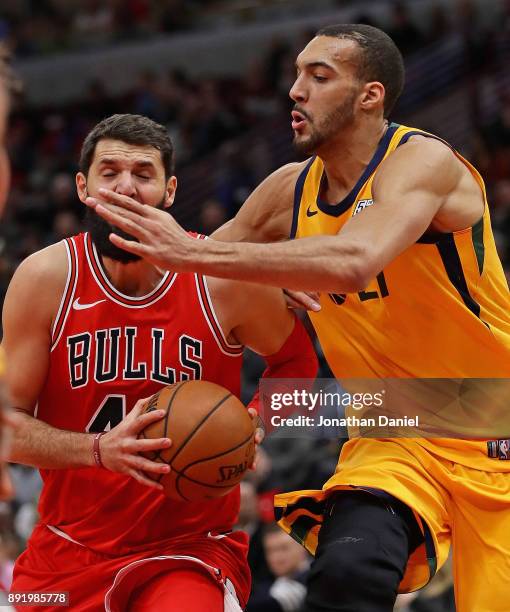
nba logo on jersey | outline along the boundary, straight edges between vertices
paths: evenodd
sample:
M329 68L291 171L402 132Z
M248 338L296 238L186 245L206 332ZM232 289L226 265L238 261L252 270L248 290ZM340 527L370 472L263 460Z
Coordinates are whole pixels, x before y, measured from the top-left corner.
M358 201L353 212L353 216L357 214L367 207L373 205L373 199L364 199Z

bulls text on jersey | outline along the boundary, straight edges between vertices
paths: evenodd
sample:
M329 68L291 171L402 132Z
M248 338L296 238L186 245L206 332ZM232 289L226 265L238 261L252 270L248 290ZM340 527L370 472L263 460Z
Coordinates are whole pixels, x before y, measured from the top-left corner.
M185 380L201 378L202 368L202 341L185 334L179 336L177 349L179 364L173 363L173 367L164 361L163 356L176 353L168 347L164 346L165 330L158 328L144 328L140 330L135 326L98 329L93 333L86 331L67 337L67 348L70 383L72 388L79 388L87 385L92 376L95 383L104 383L119 380L151 380L166 385ZM151 355L150 364L137 358L137 339L140 334L150 334ZM140 338L141 345L146 345L149 338Z

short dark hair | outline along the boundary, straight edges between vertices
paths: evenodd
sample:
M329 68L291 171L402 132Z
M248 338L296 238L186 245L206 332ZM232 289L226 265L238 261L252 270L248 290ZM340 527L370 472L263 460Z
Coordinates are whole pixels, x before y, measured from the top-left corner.
M8 93L12 97L21 93L22 91L22 84L20 79L12 67L12 57L8 48L4 42L0 42L0 78L6 88Z
M393 40L383 31L375 27L364 24L339 24L325 27L316 32L316 36L325 36L351 40L357 43L361 51L358 57L358 77L362 82L378 81L382 83L385 89L384 116L387 118L403 90L405 78L405 70L402 55Z
M82 145L79 163L80 171L87 175L91 166L97 143L104 139L112 139L135 145L149 145L160 151L167 179L174 174L174 151L171 139L165 127L142 115L128 114L116 114L104 119L93 128L86 137Z

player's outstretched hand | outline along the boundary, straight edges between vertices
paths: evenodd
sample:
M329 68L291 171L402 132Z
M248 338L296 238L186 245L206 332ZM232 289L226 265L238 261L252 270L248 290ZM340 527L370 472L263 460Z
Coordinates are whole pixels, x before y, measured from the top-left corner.
M289 308L310 310L316 312L320 311L321 307L319 301L319 293L315 292L306 292L284 289L283 292L285 296L286 302Z
M133 240L127 240L114 233L110 234L110 239L113 244L122 249L139 256L161 269L170 269L177 272L188 271L187 264L193 249L200 249L199 241L190 237L173 218L169 213L148 205L141 204L132 198L101 187L99 191L100 198L88 197L85 203L111 225L124 231L133 236Z
M166 413L162 410L156 410L148 412L144 412L147 399L142 399L137 402L132 410L118 425L101 437L100 442L100 449L101 461L104 467L112 471L130 475L142 484L158 489L163 490L161 485L147 477L144 473L159 474L165 474L170 471L170 467L163 463L152 461L140 455L139 452L155 451L161 449L168 449L171 445L170 438L148 439L138 439L139 433L150 424L163 418Z

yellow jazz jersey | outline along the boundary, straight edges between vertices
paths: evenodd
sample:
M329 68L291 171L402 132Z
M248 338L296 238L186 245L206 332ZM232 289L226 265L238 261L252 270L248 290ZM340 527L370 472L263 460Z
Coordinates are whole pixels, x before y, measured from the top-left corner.
M510 296L502 265L496 252L483 180L474 167L455 151L479 184L485 201L483 218L472 228L431 238L424 236L394 260L361 293L321 295L321 312L309 313L329 365L337 378L400 378L510 378ZM297 238L326 234L335 235L350 218L373 204L372 183L382 161L413 135L434 136L420 130L392 123L358 183L342 202L332 206L319 198L324 163L317 157L312 158L298 179L296 186L294 215L291 236ZM471 449L484 464L480 469L510 469L509 462L495 461L487 457L486 445L470 442L438 441L433 446L445 447L440 455L473 466L473 457L467 458L457 451ZM394 221L398 224L398 208ZM398 204L404 211L404 201Z
M322 296L320 313L309 313L329 364L336 377L510 377L510 300L508 286L494 243L486 201L484 216L474 227L461 231L442 235L436 239L422 238L391 262L365 290L357 294ZM412 128L391 124L366 170L350 194L338 205L330 205L321 201L319 193L323 169L322 161L317 157L311 160L298 181L292 238L298 238L326 234L337 234L349 219L373 204L372 183L381 162L412 135L430 135ZM485 190L482 178L468 162L456 153L478 182L485 198ZM406 201L398 203L404 214ZM399 223L397 207L394 222Z

